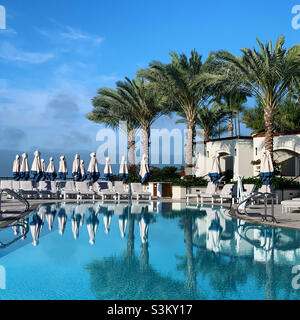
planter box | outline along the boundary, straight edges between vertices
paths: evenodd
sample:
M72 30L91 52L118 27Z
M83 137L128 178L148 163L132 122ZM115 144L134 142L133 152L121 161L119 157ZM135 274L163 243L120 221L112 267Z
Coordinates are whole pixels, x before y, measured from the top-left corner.
M186 197L186 187L180 186L172 186L172 198L175 199L185 199Z
M279 204L282 201L287 200L291 200L291 199L296 197L300 197L300 189L286 189L280 190L282 189L277 189L274 191L278 194L279 200Z

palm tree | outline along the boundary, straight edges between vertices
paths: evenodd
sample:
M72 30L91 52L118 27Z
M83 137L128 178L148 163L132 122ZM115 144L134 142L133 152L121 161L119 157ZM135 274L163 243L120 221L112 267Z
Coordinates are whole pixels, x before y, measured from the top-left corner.
M297 45L288 50L284 49L284 37L280 35L274 47L271 41L264 45L257 39L260 50L246 48L240 49L243 54L240 58L226 51L218 51L217 56L221 61L225 62L221 77L217 76L211 76L214 83L216 79L226 81L235 85L242 85L249 94L254 94L261 102L264 108L265 138L265 147L273 156L273 139L274 119L275 111L280 102L296 79L300 78L300 45Z
M220 98L224 101L223 105L220 100L219 103L223 106L224 110L227 110L230 116L229 119L228 130L229 128L229 136L233 138L233 131L235 131L235 136L240 136L240 112L244 112L244 108L243 103L247 102L247 94L244 92L240 91L239 87L234 89L235 90L226 91L226 89L222 92ZM234 119L234 123L233 125L233 121Z
M136 119L130 115L129 109L127 105L123 102L118 91L110 88L102 88L98 90L98 94L92 101L94 108L91 112L86 115L86 118L94 122L104 124L107 126L115 129L119 127L120 121L126 121L126 130L128 143L129 157L129 165L135 165L135 140L136 132L140 125Z
M286 133L300 130L300 104L297 99L292 95L288 94L286 98L281 101L275 112L274 119L274 132L279 133L284 132ZM256 105L252 108L245 110L243 115L242 120L246 125L249 128L253 130L252 134L263 133L264 131L264 121L263 117L264 113L264 109L260 101L257 101Z
M143 154L145 154L148 162L149 160L149 150L150 128L154 121L162 115L169 113L168 101L165 95L160 92L154 85L146 81L142 78L138 78L131 80L126 77L124 82L117 82L117 90L121 100L126 107L125 109L126 113L140 125L142 132L142 138Z
M220 104L213 103L210 108L208 104L204 104L202 107L198 107L196 118L196 126L199 126L203 131L203 141L206 142L211 138L219 136L227 130L226 126L220 124L228 118L228 114ZM177 119L176 123L186 123L185 115L182 111L177 113L177 114L183 118L178 120Z
M151 62L148 69L141 70L136 73L138 75L148 79L158 87L166 95L176 111L182 110L185 115L187 123L187 139L185 153L185 169L186 175L191 175L192 171L193 143L193 139L196 122L198 106L205 102L209 95L205 82L202 76L204 73L209 72L210 64L213 60L213 55L210 55L204 63L202 61L202 56L197 53L196 50L192 50L189 60L185 54L181 54L179 55L173 52L169 53L172 59L170 63L166 64L156 61Z

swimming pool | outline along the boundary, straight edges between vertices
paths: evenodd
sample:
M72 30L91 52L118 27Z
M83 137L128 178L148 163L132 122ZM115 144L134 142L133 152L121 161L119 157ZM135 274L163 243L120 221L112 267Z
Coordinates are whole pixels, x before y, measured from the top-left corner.
M182 203L134 203L130 206L126 203L68 203L43 204L26 219L19 222L19 226L6 228L0 232L0 280L1 284L0 299L162 299L299 299L296 274L291 272L294 266L300 264L300 231L294 230L255 225L230 218L224 208L206 206L202 207L188 206Z

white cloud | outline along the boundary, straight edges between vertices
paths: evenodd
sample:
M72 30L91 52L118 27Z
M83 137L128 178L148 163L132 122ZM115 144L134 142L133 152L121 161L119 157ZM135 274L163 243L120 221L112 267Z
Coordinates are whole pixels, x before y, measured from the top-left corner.
M60 34L61 37L73 40L83 40L91 42L96 45L100 45L103 42L104 38L86 33L83 32L79 30L69 26L65 26L65 31L61 31Z
M53 41L56 42L59 40L64 40L79 41L88 42L92 44L97 46L101 44L103 42L104 38L96 35L91 34L70 26L64 26L57 22L53 20L51 20L52 23L56 25L56 29L51 28L51 31L37 27L33 28L41 35L49 38Z
M0 35L8 36L17 35L18 33L12 28L7 28L5 29L0 29Z
M23 62L33 64L38 64L43 63L55 57L52 53L47 53L31 52L16 48L15 46L8 42L4 42L4 43L0 45L0 58L5 60Z

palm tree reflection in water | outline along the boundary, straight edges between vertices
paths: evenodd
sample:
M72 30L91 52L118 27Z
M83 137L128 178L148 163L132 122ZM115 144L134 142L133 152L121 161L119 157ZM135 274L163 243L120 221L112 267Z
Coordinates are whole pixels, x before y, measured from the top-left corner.
M151 205L145 204L119 206L119 214L112 209L112 205L86 205L86 212L82 212L73 205L72 210L57 204L57 214L49 207L40 207L38 211L29 218L28 224L33 226L38 215L42 223L45 213L51 213L50 228L55 217L62 223L58 230L62 236L65 229L66 213L72 214L70 221L75 239L79 237L80 223L84 214L88 214L86 221L91 244L95 244L95 236L99 222L100 216L113 214L118 216L121 237L125 235L125 229L127 224L127 242L125 252L120 256L110 256L93 262L87 265L86 269L90 275L91 287L97 299L175 299L238 299L242 298L269 299L300 299L299 292L293 289L291 285L292 276L290 268L300 260L300 232L296 230L283 229L256 225L232 219L223 213L225 209L205 207L201 208L184 206L182 211L166 210L166 202L161 210L160 214L152 213ZM174 256L178 261L176 270L184 272L185 280L175 279L156 270L150 263L151 253L151 242L148 236L148 231L155 227L156 219L163 220L170 219L179 225L183 232L176 230L176 237L181 235L184 242L185 254L180 256ZM39 232L32 233L33 241L38 245ZM140 239L140 255L135 248L135 242ZM136 225L139 229L139 237L135 238ZM170 250L162 245L161 250ZM251 289L248 297L246 292ZM257 291L257 297L252 293ZM168 234L168 227L164 231ZM155 254L155 246L152 249Z
M149 228L149 224L156 222L153 214L147 212L147 206L145 206L141 215L129 213L129 227L127 241L127 248L123 256L117 257L109 257L102 260L96 261L86 266L86 268L90 274L91 278L91 287L98 299L139 299L143 300L160 299L191 299L195 298L195 290L196 284L193 272L192 237L192 220L187 219L187 244L187 252L189 256L187 260L189 264L188 274L188 278L185 284L180 281L172 279L171 277L162 275L149 264L149 254L148 235L147 231L139 230L142 237L141 252L139 259L134 249L135 240L134 235L135 222L138 222L141 227L144 220L144 228Z

